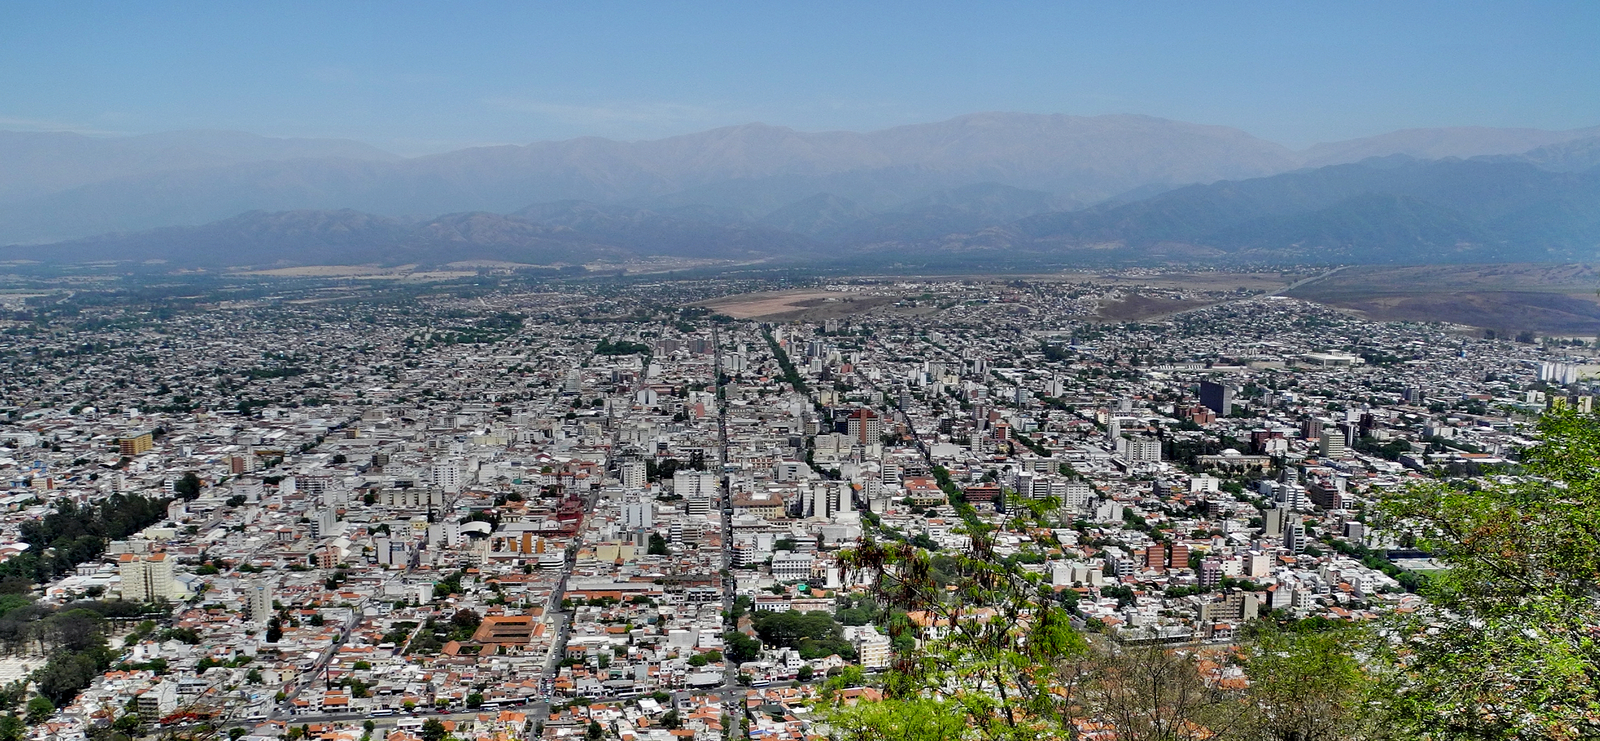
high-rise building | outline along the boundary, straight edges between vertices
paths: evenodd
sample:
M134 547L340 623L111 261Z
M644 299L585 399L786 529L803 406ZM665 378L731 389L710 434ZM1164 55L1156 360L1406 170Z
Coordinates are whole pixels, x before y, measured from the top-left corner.
M148 451L153 447L153 434L149 432L143 432L134 435L118 439L120 454L124 456L136 456Z
M1285 531L1289 510L1285 508L1274 507L1263 511L1264 536L1268 538L1281 538Z
M638 528L649 529L653 528L654 522L654 502L643 498L637 495L629 495L623 506L623 528L632 529Z
M1174 543L1170 550L1170 568L1175 570L1189 568L1190 554L1188 545L1181 543Z
M1306 419L1302 423L1302 437L1306 439L1317 439L1322 437L1323 429L1323 420L1314 417Z
M461 491L465 482L465 475L464 466L458 461L447 461L434 464L431 471L433 484L441 488L446 492L457 493Z
M119 558L119 570L123 600L137 602L147 602L159 599L175 600L184 597L184 589L173 579L172 562L165 553L155 553L142 556L134 553L124 553Z
M1299 554L1304 551L1306 544L1305 526L1298 517L1294 517L1285 527L1284 534L1284 548L1295 554Z
M272 593L270 584L265 578L247 584L244 589L245 593L244 607L247 619L256 624L264 626L272 616Z
M1320 452L1323 457L1336 459L1345 457L1346 453L1345 436L1339 432L1325 430L1320 442Z
M1166 550L1164 546L1160 544L1153 544L1146 550L1144 567L1149 570L1159 571L1165 571Z
M881 417L871 410L862 408L855 411L847 419L847 435L864 446L878 444L880 440L882 424Z
M1202 381L1200 385L1200 396L1201 404L1210 409L1220 416L1226 417L1231 413L1234 395L1233 387L1209 381Z
M646 464L641 460L627 460L620 464L619 477L624 488L633 489L643 489L648 487Z

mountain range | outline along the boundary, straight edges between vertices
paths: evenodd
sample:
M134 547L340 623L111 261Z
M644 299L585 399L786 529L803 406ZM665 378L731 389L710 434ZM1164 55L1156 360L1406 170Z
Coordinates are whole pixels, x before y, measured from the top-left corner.
M1600 127L1567 131L1469 128L1410 130L1294 151L1234 129L1137 116L1080 117L990 113L865 133L806 133L756 123L654 141L619 142L596 138L472 149L405 159L355 141L268 138L227 132L189 132L106 139L67 134L0 134L0 245L0 258L57 261L139 259L215 266L493 259L544 264L651 255L728 259L851 260L1198 260L1328 262L1394 262L1593 259L1600 242Z

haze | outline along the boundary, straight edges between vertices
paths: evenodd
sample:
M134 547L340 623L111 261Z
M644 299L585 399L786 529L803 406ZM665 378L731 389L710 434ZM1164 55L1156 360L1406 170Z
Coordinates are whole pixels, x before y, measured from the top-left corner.
M1593 43L1600 5L1547 3L1345 3L1321 7L1272 4L1109 3L1094 7L1041 4L710 4L412 4L344 3L63 5L7 2L0 13L0 129L134 134L183 129L231 129L273 136L354 138L406 156L477 145L595 136L648 139L755 121L803 129L864 131L985 111L1075 114L1135 113L1234 127L1293 148L1414 127L1469 125L1569 129L1600 123L1600 47Z

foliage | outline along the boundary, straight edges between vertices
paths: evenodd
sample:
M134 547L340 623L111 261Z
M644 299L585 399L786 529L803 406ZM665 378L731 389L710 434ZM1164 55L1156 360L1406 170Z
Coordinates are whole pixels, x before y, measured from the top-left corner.
M1402 489L1386 499L1384 509L1394 526L1415 532L1418 546L1449 566L1425 585L1426 604L1415 612L1394 617L1395 643L1388 656L1399 688L1394 708L1399 722L1412 731L1438 739L1589 738L1600 736L1600 642L1595 641L1600 615L1600 483L1600 417L1557 408L1538 421L1541 442L1524 452L1523 462L1530 477L1480 485L1435 479Z
M776 646L797 649L802 657L809 660L835 654L852 659L856 654L851 644L843 639L843 628L829 613L820 611L801 613L785 611L781 612L758 612L753 619L753 626L764 643Z
M604 356L618 356L638 354L650 354L650 349L648 345L622 340L613 343L603 338L594 350L596 354Z
M846 569L863 569L874 575L873 596L885 608L907 611L913 620L888 620L891 637L898 639L921 626L937 626L944 634L930 637L918 651L900 654L886 680L885 695L898 702L920 701L937 693L945 704L944 713L966 718L977 736L990 739L1020 739L1072 734L1072 707L1077 701L1082 678L1080 663L1088 648L1085 641L1071 626L1071 618L1040 578L997 556L994 550L993 529L968 516L966 530L972 541L971 550L936 557L908 543L879 544L869 540L840 556ZM1025 527L1038 513L1022 507L1012 524ZM901 716L890 713L879 719L891 724ZM883 731L893 737L895 726Z
M1245 649L1245 668L1252 680L1246 694L1252 711L1249 724L1257 737L1273 739L1377 738L1376 717L1369 709L1381 687L1353 656L1366 637L1351 626L1323 621L1302 621L1294 630L1281 631L1267 625Z
M955 702L918 698L909 700L871 703L862 702L853 706L836 709L828 715L828 723L836 730L838 741L878 741L882 739L898 739L906 741L956 741L967 737L967 723Z
M80 564L97 559L102 555L109 540L125 538L165 518L168 500L146 498L139 495L115 494L100 502L80 509L71 499L58 499L54 510L42 518L25 522L19 527L21 539L31 547L25 552L0 563L0 577L23 577L38 583L44 583L71 572Z
M809 389L803 377L796 369L785 350L777 342L770 330L763 328L763 334L770 350L776 359L783 373L785 381L796 391L800 393L808 393Z
M736 663L742 663L758 659L762 647L761 642L738 631L728 631L723 636L727 657Z

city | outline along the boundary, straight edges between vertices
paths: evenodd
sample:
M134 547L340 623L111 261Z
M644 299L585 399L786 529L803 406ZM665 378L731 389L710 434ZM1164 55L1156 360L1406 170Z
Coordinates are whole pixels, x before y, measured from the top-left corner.
M801 739L827 732L826 707L881 697L880 674L952 627L926 612L895 610L852 556L866 544L902 544L928 554L936 577L983 532L994 559L1041 584L1097 640L1227 652L1255 621L1363 623L1418 609L1420 582L1441 567L1377 507L1384 493L1426 479L1495 480L1513 474L1539 416L1554 407L1591 412L1595 338L1494 338L1457 324L1378 322L1267 290L1170 287L1136 270L1111 283L1075 278L827 278L804 284L723 278L447 280L398 302L381 292L286 280L234 300L181 303L86 287L10 293L0 325L0 643L0 678L14 707L28 697L26 738L89 738L107 726L137 736L205 724L240 739L465 739ZM815 315L766 320L752 308L775 291L804 288ZM1134 296L1194 306L1134 321L1110 321L1097 312ZM1243 677L1224 663L1220 681Z

